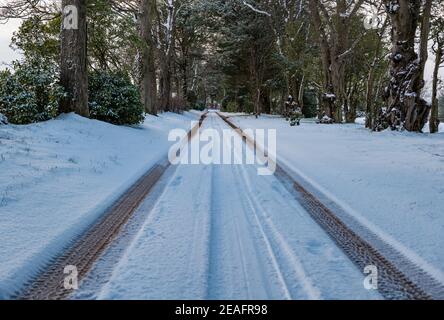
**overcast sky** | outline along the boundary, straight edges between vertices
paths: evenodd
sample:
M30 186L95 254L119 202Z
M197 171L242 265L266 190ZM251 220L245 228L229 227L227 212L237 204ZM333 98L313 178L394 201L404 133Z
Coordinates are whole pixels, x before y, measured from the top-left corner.
M9 47L11 39L13 32L17 30L20 24L21 20L16 19L12 19L6 24L0 24L0 70L6 68L8 64L20 57L20 54ZM431 91L431 81L433 73L434 57L430 55L426 68L426 73L425 78L427 82L426 89L428 93ZM444 79L444 68L441 68L440 73L441 79Z
M10 21L6 24L0 24L0 69L6 68L5 63L10 64L14 60L18 59L20 56L20 54L11 49L9 46L11 42L12 33L17 30L20 24L21 20L15 19Z

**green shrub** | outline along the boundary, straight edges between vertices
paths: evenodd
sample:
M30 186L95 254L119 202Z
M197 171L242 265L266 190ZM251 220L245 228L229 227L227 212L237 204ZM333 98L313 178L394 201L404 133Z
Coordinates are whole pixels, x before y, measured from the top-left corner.
M138 88L132 84L128 76L120 72L109 72L95 71L89 75L89 105L91 117L92 118L118 125L129 125L141 123L144 119L144 112Z
M194 106L194 109L199 111L203 111L207 108L205 100L198 100Z
M239 108L238 104L234 101L229 101L226 108L226 112L238 112Z
M187 107L190 108L196 108L196 105L198 105L198 97L195 91L191 90L187 92Z
M56 67L48 61L35 59L19 62L14 62L14 73L7 71L0 72L0 113L3 113L9 120L9 122L16 124L26 124L43 121L50 119L57 116L58 106L59 101L63 94L63 89L58 83Z

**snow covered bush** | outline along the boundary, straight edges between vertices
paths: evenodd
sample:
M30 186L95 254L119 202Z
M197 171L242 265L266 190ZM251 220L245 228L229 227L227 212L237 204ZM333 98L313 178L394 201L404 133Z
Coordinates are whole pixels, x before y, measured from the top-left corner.
M19 62L14 62L14 73L8 70L0 73L0 113L4 114L12 124L27 124L51 119L57 115L58 103L63 94L63 89L58 83L56 66L46 61L38 59L32 59Z
M331 118L326 115L325 114L322 118L317 121L320 124L332 124L334 123L334 119Z
M95 71L89 75L89 103L91 118L97 119L103 121L118 125L128 125L141 123L144 118L144 112L138 88L132 84L128 76L120 72L113 72Z

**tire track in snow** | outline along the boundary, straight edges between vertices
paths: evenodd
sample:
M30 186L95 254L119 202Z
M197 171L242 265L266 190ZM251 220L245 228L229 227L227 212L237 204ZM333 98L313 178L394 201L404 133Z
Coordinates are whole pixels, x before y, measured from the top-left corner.
M303 288L310 300L319 300L322 298L321 294L305 271L303 266L300 260L293 252L290 245L287 242L283 236L277 229L271 220L266 218L260 218L257 212L262 213L262 217L266 211L256 199L253 195L254 193L251 188L251 186L245 173L245 168L243 168L241 174L248 193L246 194L251 210L254 214L258 224L261 225L261 229L267 239L276 238L276 251L282 251L287 259L288 259L298 280L303 284ZM264 231L266 228L265 226L269 227L271 236L267 236Z
M284 252L285 256L289 260L295 274L307 296L311 300L317 300L321 299L321 295L319 289L316 288L311 280L306 273L298 257L292 252L291 248L285 240L283 236L277 230L271 220L265 220L259 216L258 212L263 216L266 211L256 199L256 195L252 189L247 173L247 170L245 166L234 166L234 170L239 174L236 175L238 183L244 186L243 190L247 191L245 195L250 211L253 215L265 242L269 253L284 289L285 293L287 299L292 299L291 291L281 266L283 263L274 252ZM242 157L242 153L239 154L240 150L235 150L235 157ZM271 232L266 232L268 226ZM272 241L273 237L277 240ZM261 178L257 176L256 178Z
M145 220L123 255L113 269L113 275L97 294L98 299L127 299L127 297L138 299L183 299L190 297L201 299L205 298L206 282L208 275L208 247L210 231L210 218L208 212L209 195L211 195L211 188L207 188L212 175L212 169L205 166L187 166L179 164L173 167L174 173L165 186L162 193L156 200ZM179 206L175 206L176 202L171 202L175 194L188 200L178 202ZM135 285L131 291L123 284L127 281ZM135 284L131 274L138 274L141 278ZM139 260L140 255L145 255L145 259ZM145 264L138 266L137 261ZM146 251L153 254L146 256Z
M122 195L111 207L107 209L103 217L93 224L87 232L86 232L65 251L48 263L47 267L27 283L23 289L19 292L15 298L26 300L32 300L36 299L45 300L55 300L66 299L72 292L64 287L65 275L64 270L66 266L76 266L78 273L78 280L81 281L89 272L95 263L115 240L149 193L153 190L158 182L170 166L169 160L165 157L155 165ZM203 123L208 113L204 113L199 120L199 124L194 127L183 140L190 141Z
M254 200L253 192L250 187L246 182L246 178L243 171L239 171L238 166L232 164L229 169L234 181L230 184L236 188L236 192L245 196L239 199L242 203L243 210L240 210L244 215L252 217L253 221L257 228L259 235L261 244L255 243L256 247L264 248L271 263L283 294L283 298L290 300L294 298L291 292L291 288L284 274L283 267L283 263L276 253L281 251L285 252L294 270L293 274L297 276L298 283L303 283L302 288L309 299L320 299L319 290L314 287L311 281L308 277L299 261L292 253L282 236L278 237L277 245L272 239L264 223L257 213L265 210ZM222 127L228 128L219 118L216 122L219 129L222 130ZM234 150L234 156L239 160L239 150ZM236 238L239 234L239 231L236 231ZM245 259L243 253L241 259ZM242 242L237 239L238 244ZM244 165L241 170L245 170ZM238 225L234 226L237 230ZM272 232L277 233L274 229ZM296 295L300 295L298 291Z
M380 298L376 293L372 294L363 288L361 274L317 224L313 222L302 207L275 177L261 177L257 175L257 167L249 165L232 165L228 167L224 177L224 203L234 200L228 196L230 192L241 195L235 199L239 204L232 220L245 217L247 227L243 230L242 239L250 238L254 243L254 249L248 246L248 253L254 252L257 257L248 256L248 260L261 259L265 262L261 276L269 291L274 290L274 294L270 294L271 299L285 299L356 298L376 299ZM317 252L311 252L311 243L317 241L319 245ZM232 130L221 121L215 123L224 129ZM239 161L241 152L237 150L234 155ZM250 264L249 273L252 269ZM303 261L299 257L304 257Z
M391 261L370 243L366 241L367 234L371 234L370 238L377 238L372 232L368 230L363 226L358 224L358 226L364 236L362 237L357 233L351 229L315 196L311 193L302 185L292 178L293 177L278 164L276 175L279 179L301 204L313 218L327 233L337 244L350 259L361 271L365 266L374 265L378 266L379 283L379 292L385 297L389 299L431 299L434 297L441 297L444 291L442 285L438 283L428 274L396 250L386 243L384 245L391 256L398 256L400 261ZM250 137L245 136L242 130L228 120L228 118L219 114L220 117L232 128L242 135L251 144L255 145L255 141ZM399 268L396 263L401 261L405 264ZM378 244L382 239L373 239ZM421 279L420 283L411 280ZM410 278L406 274L414 274ZM424 288L429 288L430 294Z
M264 274L269 274L263 271L262 263L258 258L256 250L251 241L252 237L250 228L244 216L237 214L244 211L239 205L240 201L239 197L241 193L234 181L233 171L229 166L219 165L213 165L211 208L211 230L209 251L209 267L207 291L207 299L240 299L269 298L269 292L274 291L264 287L269 279L264 278ZM220 127L215 123L218 119L214 117L209 118L213 128ZM226 190L227 180L232 186L231 190ZM221 193L225 195L224 199L220 199Z

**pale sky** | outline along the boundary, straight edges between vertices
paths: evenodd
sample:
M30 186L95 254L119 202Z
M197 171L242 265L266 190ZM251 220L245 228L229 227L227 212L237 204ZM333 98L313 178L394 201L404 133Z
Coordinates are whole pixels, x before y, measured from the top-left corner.
M11 42L12 33L17 30L22 20L17 19L13 19L6 24L0 24L0 70L7 68L5 64L10 64L14 60L18 59L21 55L19 53L11 49L9 46Z
M11 49L9 46L13 32L17 30L22 20L16 19L12 19L6 24L0 24L0 70L4 69L14 60L20 58L20 53ZM430 52L429 60L426 66L426 71L425 78L427 82L426 89L428 95L430 95L431 89L431 82L433 74L434 61L434 57ZM440 68L440 75L441 79L444 79L444 68Z

